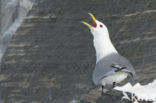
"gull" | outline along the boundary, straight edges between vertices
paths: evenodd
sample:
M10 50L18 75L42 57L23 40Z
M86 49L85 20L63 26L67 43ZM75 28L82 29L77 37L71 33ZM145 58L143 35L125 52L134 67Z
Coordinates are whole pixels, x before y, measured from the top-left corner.
M105 24L104 24L96 19L92 13L89 13L92 19L94 24L93 26L84 21L82 21L83 24L89 27L90 30L93 36L93 44L96 51L96 65L93 72L92 79L94 84L96 85L100 85L102 88L102 96L104 92L103 90L105 89L109 90L115 87L116 84L121 82L125 80L127 78L133 77L135 74L135 70L133 66L132 65L129 60L124 57L120 55L113 45L110 39L108 30Z

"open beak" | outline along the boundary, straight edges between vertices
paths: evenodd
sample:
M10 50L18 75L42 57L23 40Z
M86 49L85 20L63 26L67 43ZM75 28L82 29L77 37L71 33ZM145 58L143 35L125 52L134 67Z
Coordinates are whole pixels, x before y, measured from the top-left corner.
M91 25L84 21L82 21L82 23L90 28L92 27L96 28L97 25L96 20L96 19L92 13L89 13L89 14L91 17L93 21L94 25L94 26Z

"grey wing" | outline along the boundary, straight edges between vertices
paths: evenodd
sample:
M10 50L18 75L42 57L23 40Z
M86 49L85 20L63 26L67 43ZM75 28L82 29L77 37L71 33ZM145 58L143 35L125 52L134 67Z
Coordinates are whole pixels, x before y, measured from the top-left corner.
M108 56L103 58L97 63L96 64L95 68L93 72L93 81L96 85L100 84L101 77L102 79L105 75L106 76L113 74L116 69L117 68L112 67L113 64L116 64L122 67L126 67L126 69L127 71L132 73L134 76L135 72L135 71L133 67L129 61L124 57L119 55L119 54L114 53L109 55Z

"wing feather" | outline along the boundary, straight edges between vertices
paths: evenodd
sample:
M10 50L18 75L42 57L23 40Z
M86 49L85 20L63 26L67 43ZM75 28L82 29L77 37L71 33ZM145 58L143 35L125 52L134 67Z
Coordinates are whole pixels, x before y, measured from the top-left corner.
M116 68L112 67L113 64L119 65L121 67L126 67L126 69L127 71L132 73L134 76L135 72L135 71L133 67L129 61L124 57L118 54L114 53L113 53L109 55L108 56L103 58L97 63L93 72L93 81L96 85L100 84L101 77L102 79L105 75L106 76L113 74L115 72Z

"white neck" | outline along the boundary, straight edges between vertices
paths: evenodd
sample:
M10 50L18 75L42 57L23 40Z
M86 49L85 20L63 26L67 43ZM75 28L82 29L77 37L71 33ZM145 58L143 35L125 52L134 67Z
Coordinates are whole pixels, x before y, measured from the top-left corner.
M108 35L98 35L94 36L94 45L96 52L96 63L104 57L112 53L118 53L114 46L113 45L109 37L109 33Z

